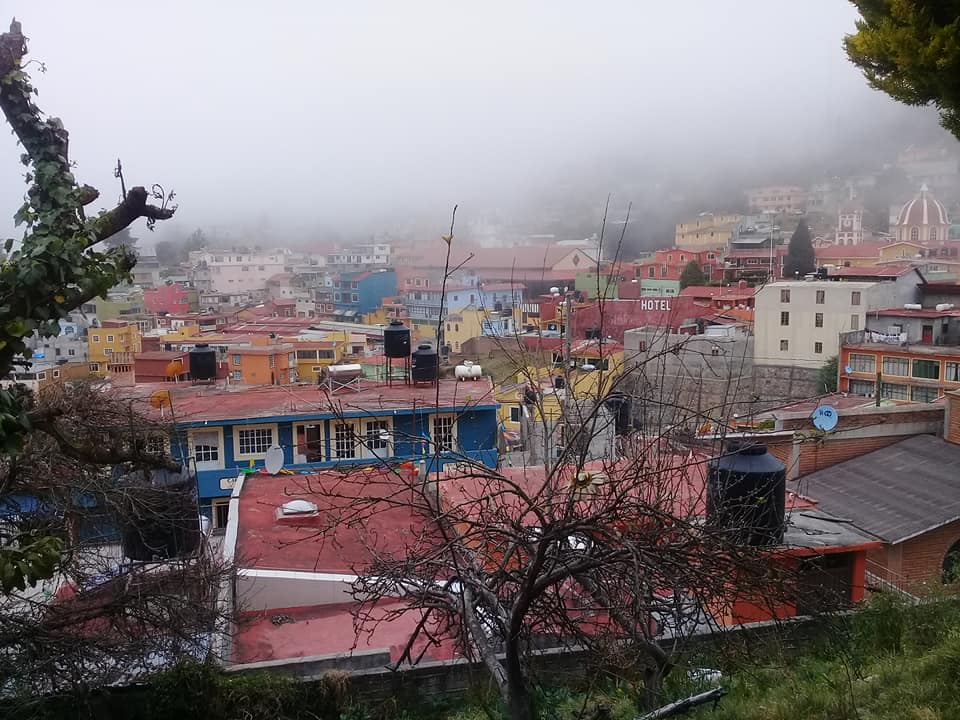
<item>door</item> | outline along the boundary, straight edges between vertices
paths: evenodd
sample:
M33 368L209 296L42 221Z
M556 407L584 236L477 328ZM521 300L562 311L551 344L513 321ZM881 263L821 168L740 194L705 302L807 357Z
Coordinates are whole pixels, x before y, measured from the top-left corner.
M296 431L296 447L295 462L299 464L314 462L321 462L324 460L323 453L323 442L320 423L312 424L298 425Z
M921 343L927 345L933 344L933 325L922 325L922 338Z

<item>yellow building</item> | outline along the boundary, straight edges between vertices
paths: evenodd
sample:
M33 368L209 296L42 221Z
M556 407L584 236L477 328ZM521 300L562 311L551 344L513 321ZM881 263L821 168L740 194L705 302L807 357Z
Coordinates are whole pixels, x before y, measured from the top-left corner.
M110 366L132 366L134 354L141 351L141 337L138 325L124 320L103 320L100 327L88 329L88 343L89 369L91 373L104 377L112 371Z
M342 361L347 344L330 339L322 340L297 340L292 343L295 349L295 368L299 381L316 383L324 368Z
M725 246L733 236L743 217L734 213L703 213L695 218L677 224L675 234L675 247L685 249L702 249L717 248Z
M472 339L483 336L496 337L506 337L511 335L516 331L515 316L511 313L478 308L472 304L451 312L445 317L444 342L450 346L452 352L459 353L464 343Z

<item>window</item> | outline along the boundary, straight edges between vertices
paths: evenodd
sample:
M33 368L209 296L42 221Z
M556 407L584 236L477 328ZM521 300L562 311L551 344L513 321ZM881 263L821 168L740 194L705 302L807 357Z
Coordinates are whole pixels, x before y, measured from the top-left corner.
M875 383L871 381L861 380L851 380L849 383L849 390L851 394L865 396L872 395L875 391Z
M351 289L358 289L359 287L359 283L356 281L352 281L350 284Z
M53 377L55 378L59 378L61 374L60 371L61 370L54 370L53 373Z
M72 348L69 348L68 351L68 356L72 357L76 355L76 350Z
M823 313L815 313L815 327L820 328L824 327L824 317Z
M89 371L92 372L99 372L99 364L97 363L91 363L89 366Z
M960 382L960 362L946 362L945 367L944 380L952 382Z
M358 303L359 301L359 295L356 293L351 293L351 303Z
M229 520L229 508L230 498L218 498L212 500L210 509L212 528L216 530L221 530L225 529Z
M334 293L334 301L339 303L340 301L341 303L341 293Z
M855 306L859 306L861 303L861 291L851 291L851 305Z
M884 356L882 364L882 370L884 375L904 376L909 376L909 370L910 364L908 358L890 357Z
M249 266L245 265L241 267L241 271L246 272L250 271L249 270Z
M46 372L41 372L37 373L36 378L38 380L45 380L46 378Z
M790 303L790 289L781 289L780 294L780 303Z
M783 311L780 315L780 326L789 326L790 320L790 315L788 311Z
M817 354L822 354L823 350L823 343L821 342L815 342L814 345L814 353Z
M938 399L939 392L938 388L934 387L918 386L913 386L911 389L911 400L915 402L922 402L927 403L934 402Z
M264 455L273 444L273 427L256 427L254 428L241 428L237 430L237 435L238 455Z
M240 370L237 370L233 371L232 376L233 380L237 381L241 381L242 379L242 373Z
M909 389L908 385L888 383L884 382L881 388L881 397L885 399L902 400L909 400Z
M939 379L940 371L940 361L914 359L912 369L912 376L916 378L931 379Z
M517 423L521 422L521 418L522 410L520 406L510 406L510 423Z
M656 274L656 270L655 266L650 266L648 269L648 278L655 278Z
M365 422L365 443L367 451L380 457L384 456L388 450L390 437L388 420L373 420Z
M101 342L100 341L100 339L99 335L92 335L91 340L92 338L92 342L97 343Z
M265 270L265 266L263 265L258 265L258 271L263 271Z
M352 424L344 423L338 423L334 425L334 458L339 459L352 458L356 457L356 445L354 428Z
M870 373L872 374L876 372L876 357L873 355L859 354L854 353L849 356L849 364L853 372L864 373Z
M454 440L455 416L449 415L437 415L432 418L432 438L437 450L454 450Z
M111 356L113 353L113 349L111 348L104 348L103 352L105 356Z
M233 357L233 365L238 366L242 365L241 364L241 355L239 354L234 354Z
M919 239L919 228L915 226L910 229L910 242L917 242Z
M193 434L193 456L198 470L213 469L218 469L220 465L220 433L217 431L195 431Z
M850 321L850 330L859 330L859 315L853 314Z
M295 354L294 352L290 352L289 354L288 352L288 365L294 365L295 363Z
M144 450L147 454L156 455L163 455L167 453L166 440L162 435L151 435L146 438Z
M268 364L269 368L274 368L275 366L275 356L271 354L268 358Z
M109 343L113 343L115 339L113 335L107 335L106 338L106 342Z
M781 339L780 342L780 350L784 352L789 350L789 341L786 339Z

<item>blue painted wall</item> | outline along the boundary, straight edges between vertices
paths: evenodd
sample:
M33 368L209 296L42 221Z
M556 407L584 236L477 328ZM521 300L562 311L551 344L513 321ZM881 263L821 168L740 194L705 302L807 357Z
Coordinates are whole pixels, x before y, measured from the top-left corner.
M397 295L397 280L395 271L390 270L365 273L343 273L340 277L340 287L338 291L341 295L341 301L335 304L337 311L342 312L351 310L361 314L372 312L381 306L383 298ZM352 294L357 294L358 298L357 302L351 301ZM357 283L357 288L352 288L353 281Z
M440 413L457 413L457 442L459 449L458 454L443 454L436 458L432 456L426 443L416 439L430 435L430 417L433 413L408 410L397 411L392 415L393 427L393 454L388 461L426 460L430 470L465 457L492 468L497 466L497 405L484 405L466 410L462 407L440 408ZM207 507L211 499L228 496L231 489L221 489L221 479L233 480L242 469L250 467L250 460L234 457L233 427L248 424L277 424L277 443L284 449L285 467L293 471L349 465L370 465L377 461L369 458L329 460L305 464L294 463L294 424L308 422L324 423L325 457L331 458L331 420L337 420L331 413L314 415L304 415L235 420L222 423L224 469L198 471L198 493L202 504ZM387 412L375 414L355 412L344 413L344 417L360 418L385 417ZM217 425L185 422L180 424L181 429L191 428L216 429ZM263 467L263 459L254 460L254 467Z

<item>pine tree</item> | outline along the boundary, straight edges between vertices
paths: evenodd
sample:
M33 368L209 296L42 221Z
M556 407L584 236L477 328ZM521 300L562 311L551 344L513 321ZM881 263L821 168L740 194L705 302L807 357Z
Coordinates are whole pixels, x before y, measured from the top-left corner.
M701 267L696 260L692 260L687 263L682 272L679 281L681 289L690 286L698 286L706 284L706 279Z
M790 239L784 265L784 278L802 277L816 270L816 261L809 228L805 221L801 220Z

